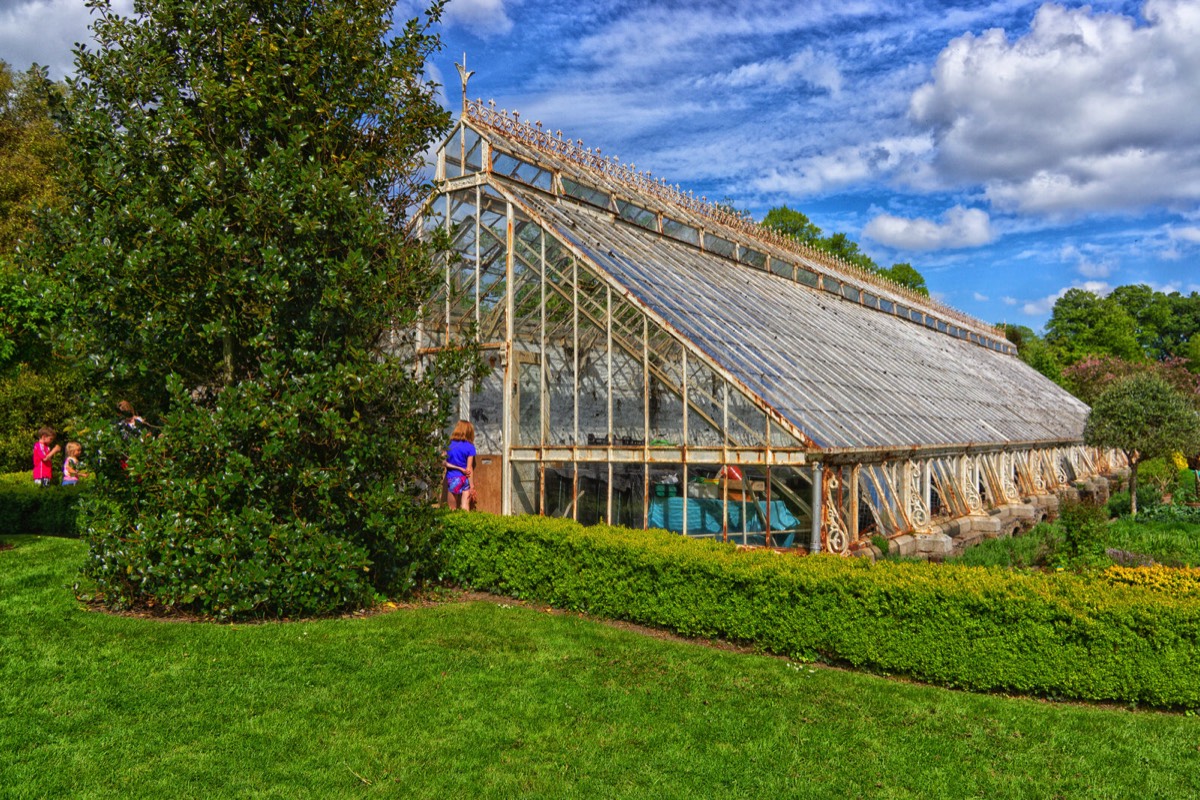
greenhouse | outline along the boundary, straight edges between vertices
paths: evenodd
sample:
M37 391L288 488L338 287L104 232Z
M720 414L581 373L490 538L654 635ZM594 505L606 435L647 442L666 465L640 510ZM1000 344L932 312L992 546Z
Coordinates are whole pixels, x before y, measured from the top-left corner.
M423 229L445 228L452 238L441 293L425 310L419 345L424 354L474 339L491 371L485 380L462 389L460 415L475 425L480 509L507 514L539 514L642 528L657 528L745 545L852 552L878 536L1004 532L996 519L1043 517L1055 493L1114 467L1113 456L1081 444L1088 407L1023 363L1000 330L935 301L791 241L614 159L486 104L464 102L463 115L437 153L438 191L421 214Z

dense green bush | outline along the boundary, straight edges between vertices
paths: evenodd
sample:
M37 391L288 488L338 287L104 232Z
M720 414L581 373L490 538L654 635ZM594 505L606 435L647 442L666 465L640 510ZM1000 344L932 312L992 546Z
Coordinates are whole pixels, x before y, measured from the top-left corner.
M73 537L77 536L76 522L80 493L85 491L86 484L73 487L52 486L44 488L33 485L30 473L11 473L0 475L0 533L22 533Z
M1089 503L1067 502L1062 505L1058 522L1062 535L1056 555L1067 563L1074 564L1086 564L1104 557L1109 519L1105 508Z
M1140 514L1153 509L1161 505L1161 496L1155 487L1140 482L1137 489L1138 497L1137 506ZM1130 516L1130 495L1128 490L1122 490L1111 495L1106 505L1107 514L1111 518Z
M1013 691L1067 698L1120 701L1200 708L1200 599L1142 586L1114 586L1101 575L1027 573L949 565L882 562L824 556L797 558L768 551L744 552L723 545L662 533L599 527L586 529L570 521L453 513L446 521L445 576L470 586L604 616L659 626L687 635L726 638L755 644L769 651L803 659L820 658L975 690Z

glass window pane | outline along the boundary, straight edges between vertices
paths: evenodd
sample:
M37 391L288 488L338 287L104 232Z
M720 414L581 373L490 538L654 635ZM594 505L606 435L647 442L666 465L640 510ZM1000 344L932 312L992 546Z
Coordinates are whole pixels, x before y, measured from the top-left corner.
M735 249L734 243L725 239L718 237L708 233L704 233L704 250L715 253L726 257L733 258Z
M606 326L607 302L606 285L594 275L581 268L579 272L579 325L578 348L579 380L579 425L581 444L602 445L607 444L609 431L608 406L608 352Z
M532 462L511 462L511 476L512 496L511 509L514 514L524 514L535 515L540 513L540 497L539 464Z
M563 175L561 181L564 191L567 195L591 204L607 209L611 201L610 195L598 189L577 182Z
M619 216L623 219L644 228L654 231L658 231L657 215L653 211L619 199L617 203Z
M746 247L739 247L739 257L742 262L751 266L761 269L765 268L766 262L766 254Z
M801 267L797 267L796 272L796 280L801 283L813 288L817 288L819 284L819 279L817 274Z
M464 174L478 172L482 170L482 161L483 141L479 134L471 128L467 127L464 133L464 141L466 153L466 162L464 168Z
M636 529L644 529L645 477L645 464L612 464L612 490L613 524Z
M470 404L470 417L476 432L475 445L479 453L498 454L502 452L503 385L503 372L498 361L493 365L493 371L484 377L472 390Z
M728 435L731 442L740 447L765 447L766 435L766 414L758 408L752 399L732 389L729 396L729 428Z
M652 326L648 335L650 372L648 404L650 446L668 446L677 447L683 444L682 366L682 347L662 329Z
M576 507L574 496L574 466L569 462L548 462L544 464L545 504L544 512L546 516L574 518Z
M699 244L699 233L698 229L668 217L663 217L663 233L671 237L694 245Z
M445 163L445 174L447 179L463 176L462 159L462 127L456 129L452 136L444 145Z
M576 520L585 525L594 525L607 521L609 483L609 463L582 463L577 465L579 475Z
M693 446L720 446L724 443L722 433L724 382L698 358L689 355L687 395L688 399L688 445Z

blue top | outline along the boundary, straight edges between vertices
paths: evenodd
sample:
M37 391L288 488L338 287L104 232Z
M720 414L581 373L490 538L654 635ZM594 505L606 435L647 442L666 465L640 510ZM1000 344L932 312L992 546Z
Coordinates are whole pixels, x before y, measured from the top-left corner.
M477 452L474 444L468 441L459 440L455 440L450 443L448 450L446 461L451 465L458 468L460 472L465 469L467 465L469 457L475 456Z

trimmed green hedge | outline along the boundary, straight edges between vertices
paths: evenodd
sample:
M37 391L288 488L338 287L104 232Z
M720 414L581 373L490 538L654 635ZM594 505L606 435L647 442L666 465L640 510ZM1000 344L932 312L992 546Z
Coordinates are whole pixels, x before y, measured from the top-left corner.
M800 659L822 659L971 690L1016 692L1064 698L1142 703L1163 707L1200 707L1200 596L1182 596L1149 586L1115 586L1102 576L1027 573L945 564L879 562L830 556L802 558L765 551L738 551L726 545L668 534L607 527L586 528L567 520L456 513L446 515L443 549L447 578L469 586L602 616L663 627L689 636L718 637L755 644L768 651Z
M34 485L29 472L0 474L0 532L36 534L58 536L77 537L76 522L80 486L64 487L57 485L41 488Z

